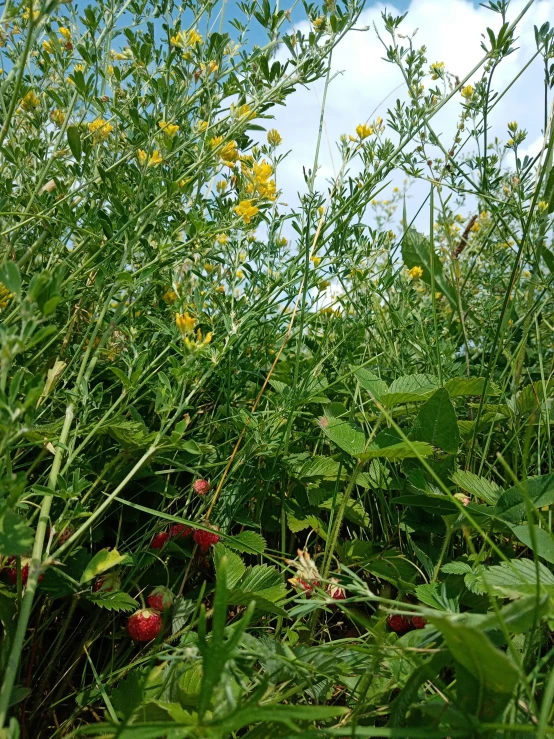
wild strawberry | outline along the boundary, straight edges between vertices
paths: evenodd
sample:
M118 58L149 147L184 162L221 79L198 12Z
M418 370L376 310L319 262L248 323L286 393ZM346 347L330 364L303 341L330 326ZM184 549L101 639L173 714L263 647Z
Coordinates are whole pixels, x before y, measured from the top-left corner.
M387 623L392 630L397 633L403 634L411 629L411 625L410 620L406 617L402 615L398 614L390 614L387 618Z
M127 631L130 637L135 641L142 642L146 642L156 638L162 629L162 618L159 611L151 609L141 609L130 616L127 622Z
M194 482L193 487L194 492L201 496L206 495L210 491L211 487L210 483L204 479L199 479Z
M169 534L169 538L173 539L183 539L189 536L192 532L192 528L188 527L184 524L175 524L170 527Z
M332 577L329 583L326 588L327 595L336 600L346 599L346 593L344 588L340 586L338 581Z
M296 577L290 579L289 582L296 588L303 591L309 598L316 587L320 587L320 582L313 580L305 580L301 578Z
M49 538L51 535L53 540L59 546L65 543L71 536L75 532L72 526L68 524L60 523L57 527L53 527L49 529L48 534Z
M159 532L154 535L150 544L150 548L155 549L162 549L168 540L170 535L166 532Z
M121 581L119 575L116 573L110 573L98 578L95 582L93 586L93 592L110 592L119 590L121 586Z
M161 612L167 610L172 606L174 597L172 591L163 586L159 586L154 588L147 598L147 602L150 608L154 609Z
M8 558L9 568L7 574L8 580L12 585L16 585L17 581L17 569L14 556ZM22 586L25 587L27 583L29 574L29 567L31 560L30 558L21 558L21 574ZM45 574L41 574L38 579L39 582L43 580Z
M193 538L195 542L200 548L203 552L207 552L211 546L216 544L220 538L219 534L214 531L207 531L196 529L193 534Z
M421 616L413 616L411 619L411 623L414 628L419 629L423 629L427 623L426 619Z

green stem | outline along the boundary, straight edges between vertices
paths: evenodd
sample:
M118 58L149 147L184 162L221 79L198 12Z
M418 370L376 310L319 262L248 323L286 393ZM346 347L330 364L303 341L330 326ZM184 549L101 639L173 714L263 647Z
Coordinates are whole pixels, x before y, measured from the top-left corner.
M31 561L29 567L28 578L13 643L0 692L0 730L4 727L10 702L12 691L17 673L26 632L31 613L35 593L42 565L42 553L50 509L65 446L73 418L73 405L69 404L66 409L64 424L56 450L48 482L48 487L52 492L44 496L41 507L40 515L36 531Z

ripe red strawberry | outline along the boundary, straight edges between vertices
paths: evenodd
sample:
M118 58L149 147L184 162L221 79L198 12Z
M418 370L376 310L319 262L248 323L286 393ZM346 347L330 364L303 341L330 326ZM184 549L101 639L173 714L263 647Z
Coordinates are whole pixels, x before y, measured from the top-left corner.
M211 546L216 544L220 538L219 534L214 531L195 530L193 534L193 538L195 542L200 548L203 552L207 552Z
M9 568L7 574L9 582L13 585L17 585L17 570L14 556L8 558ZM27 583L29 574L29 566L31 561L30 558L21 558L21 572L22 586L25 587ZM38 579L39 582L43 580L45 574L41 574Z
M402 634L410 630L411 626L410 620L406 617L402 615L398 614L390 614L387 618L387 623L394 632Z
M121 581L119 575L116 573L110 573L98 578L95 582L93 586L93 592L110 592L115 591L120 589L121 585Z
M152 590L152 592L148 595L147 600L149 607L158 611L164 611L168 609L172 606L174 597L172 591L163 586L158 586Z
M161 531L154 535L150 544L150 548L157 549L162 549L168 540L169 538L169 533Z
M189 536L192 532L192 528L188 527L184 524L175 524L170 527L169 534L169 538L174 539L183 539Z
M295 588L302 590L309 598L314 590L314 589L320 586L320 582L313 580L305 580L301 578L295 577L290 580L291 584L293 584Z
M193 487L194 492L201 496L206 495L210 491L211 487L210 483L204 479L199 479L194 482Z
M135 641L142 642L146 642L156 638L162 629L162 618L159 611L151 609L141 609L130 616L127 622L127 631L130 637Z
M413 616L411 619L412 626L417 629L421 629L424 628L427 623L426 619L424 617L420 616Z

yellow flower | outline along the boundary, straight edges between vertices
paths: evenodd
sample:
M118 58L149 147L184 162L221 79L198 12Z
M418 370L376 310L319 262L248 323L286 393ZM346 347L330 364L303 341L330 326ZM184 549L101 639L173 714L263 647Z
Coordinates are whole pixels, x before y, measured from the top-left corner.
M240 280L244 279L244 273L240 269L236 271L236 277Z
M98 118L88 124L89 130L93 137L94 143L100 143L106 140L110 135L113 130L113 126L105 121L104 119Z
M470 99L473 95L474 94L474 90L473 86L469 85L466 86L461 89L462 98L463 97L466 99Z
M22 19L25 20L29 20L30 18L30 12L28 8L22 13ZM33 21L39 20L38 19L40 15L40 11L36 10L37 11L33 11L33 16L32 14ZM15 31L15 27L14 27L14 33Z
M477 221L476 220L470 228L470 231L473 232L477 232L481 230L481 224Z
M209 125L208 121L202 120L197 122L197 127L200 132L205 132Z
M260 211L256 206L252 205L252 199L240 201L239 205L234 208L235 213L245 221L246 225L250 223L252 218Z
M191 29L191 30L187 32L183 31L178 32L178 33L170 38L171 44L180 48L191 47L195 46L197 44L202 42L202 37L195 29Z
M54 53L54 48L51 41L47 40L43 40L42 44L43 48L47 54L50 54Z
M512 121L507 124L507 127L510 132L514 133L516 132L518 128L518 124L516 121Z
M70 41L71 39L71 34L70 30L64 27L61 27L58 29L59 31L65 41Z
M218 65L215 61L211 60L206 66L206 64L201 62L200 65L200 69L203 74L207 73L208 76L218 70Z
M1 282L0 284L0 309L6 308L9 302L15 295L9 291Z
M224 233L220 233L216 238L216 240L219 244L224 245L228 243L228 235Z
M211 148L217 148L223 141L223 137L221 136L215 136L217 137L212 137L208 142Z
M356 132L360 140L363 140L368 137L372 135L374 132L372 127L366 124L359 124L356 128Z
M202 42L202 35L198 33L195 29L191 29L188 33L187 37L188 45L190 46L194 46L197 44Z
M184 343L187 350L192 351L196 351L211 343L213 335L212 332L208 332L204 338L202 332L200 328L198 328L196 334L196 338L192 337L184 337Z
M270 129L267 134L267 138L268 144L274 147L279 146L282 142L282 138L279 133L276 129Z
M108 65L107 70L108 75L112 76L114 72L114 68L113 65Z
M287 246L288 242L288 240L284 237L280 237L280 238L276 240L276 242L277 246L282 247L283 247Z
M541 200L537 205L539 212L543 212L547 210L549 206L547 202Z
M163 120L158 122L158 124L163 133L169 138L173 139L179 130L179 126L174 124L169 124Z
M409 275L411 279L416 280L422 277L423 273L423 269L419 266L415 266L410 269L409 268L408 275Z
M220 157L224 165L233 168L235 164L239 157L239 153L237 147L236 141L230 141L224 145L220 152Z
M331 284L329 280L321 280L318 284L318 289L321 291L323 291L327 289Z
M168 288L168 290L164 293L163 298L164 301L168 304L172 304L176 301L178 296L174 290Z
M124 61L128 59L129 58L126 54L113 50L112 49L111 54L112 59L117 60Z
M443 72L445 67L444 62L436 62L430 66L430 71L432 74L432 79L436 80L441 76Z
M84 64L75 64L73 72L84 72Z
M314 29L318 32L324 30L326 25L326 18L322 16L317 18L312 21Z
M179 331L183 336L192 333L194 329L196 323L196 319L187 312L184 314L176 314L175 319L176 324Z
M310 259L312 262L315 268L317 268L320 264L322 260L322 258L314 255L315 256L311 256Z
M153 154L150 157L148 161L148 165L146 166L151 167L156 166L163 162L163 159L159 151L160 150L154 150Z
M179 188L183 188L184 187L186 183L184 179L180 179L177 183L177 184Z
M30 111L34 110L40 106L40 98L36 95L34 91L30 90L26 94L21 101L21 106L23 110Z
M59 127L61 127L65 120L65 114L61 110L57 109L53 109L50 113L49 117L52 122Z
M245 251L241 251L238 256L239 262L243 263L246 261L247 257L247 255Z
M222 194L226 191L227 187L227 181L223 179L217 182L216 187L217 191L221 194Z
M209 274L210 274L214 271L215 267L213 264L209 263L205 263L204 266L204 270Z
M242 118L251 119L255 117L255 111L254 113L248 104L244 104L238 107L232 106L231 109L232 113L238 118Z
M148 157L147 153L142 149L139 148L137 152L137 158L141 166L145 166L144 165L147 161Z

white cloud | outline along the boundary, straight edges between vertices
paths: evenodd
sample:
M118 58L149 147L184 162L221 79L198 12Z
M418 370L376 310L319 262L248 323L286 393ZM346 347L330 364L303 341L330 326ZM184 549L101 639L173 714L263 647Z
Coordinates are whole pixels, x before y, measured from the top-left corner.
M332 69L337 75L331 84L328 92L318 177L319 189L324 189L324 179L333 177L340 167L340 159L335 143L342 133L353 133L357 124L380 114L385 120L387 108L393 106L397 98L406 99L405 89L395 90L402 82L402 76L397 67L384 61L384 49L373 27L375 23L382 38L386 36L380 14L385 5L379 4L361 14L357 27L368 31L351 31L334 51ZM447 69L461 78L465 77L484 55L481 45L488 24L497 32L501 21L500 16L465 0L412 0L408 14L399 30L406 34L418 29L414 42L416 46L426 45L428 62L443 61ZM283 199L292 205L297 202L297 192L305 192L302 169L312 167L319 121L323 84L320 80L308 89L298 89L288 100L286 106L277 110L275 123L291 153L279 170L279 186L283 188ZM526 153L536 153L542 141L541 135L544 119L544 98L541 59L536 59L492 111L490 141L496 136L505 141L508 137L505 124L514 119L529 132ZM500 94L536 51L533 26L554 20L551 0L537 0L524 17L518 28L518 50L501 63L493 78L493 89ZM433 121L435 132L444 134L447 145L453 140L460 109L458 100L452 100ZM509 21L513 20L523 8L525 0L515 0L510 4ZM414 206L424 189L414 192ZM390 3L387 7L389 12L400 14Z

